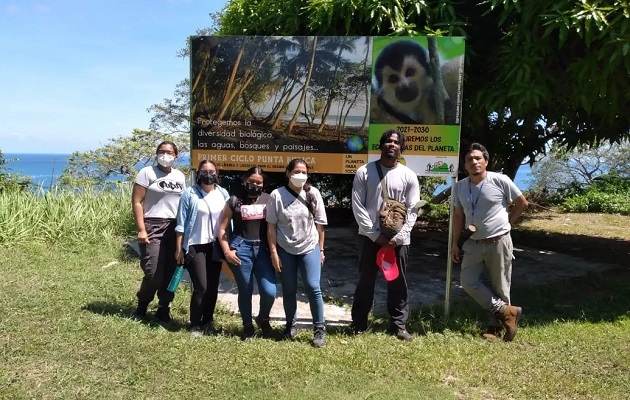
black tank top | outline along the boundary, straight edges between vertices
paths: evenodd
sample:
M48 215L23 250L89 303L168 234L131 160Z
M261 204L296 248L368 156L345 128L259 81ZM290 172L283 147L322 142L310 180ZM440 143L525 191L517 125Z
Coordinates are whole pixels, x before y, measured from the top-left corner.
M236 196L231 196L228 202L230 208L232 212L233 229L233 233L248 240L261 240L266 241L266 231L267 227L266 218L266 208L267 202L270 197L267 193L262 193L257 199L253 201L249 198L245 198L245 202Z

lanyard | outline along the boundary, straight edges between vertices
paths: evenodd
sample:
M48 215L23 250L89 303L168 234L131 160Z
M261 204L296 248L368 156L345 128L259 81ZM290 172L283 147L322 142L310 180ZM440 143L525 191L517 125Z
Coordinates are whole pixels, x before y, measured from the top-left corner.
M470 178L469 181L469 198L471 203L472 213L472 217L474 217L476 205L477 205L478 201L486 179L484 178L479 189L479 191L474 201L473 202L472 189L472 184Z

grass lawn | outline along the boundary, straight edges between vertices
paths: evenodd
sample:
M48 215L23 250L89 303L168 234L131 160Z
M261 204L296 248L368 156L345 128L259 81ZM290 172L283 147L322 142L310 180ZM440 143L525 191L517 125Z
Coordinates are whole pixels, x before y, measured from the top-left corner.
M490 343L479 339L475 323L479 311L470 301L454 304L451 320L444 324L439 307L420 309L411 320L411 330L420 333L412 343L404 343L379 331L353 338L330 328L326 348L316 350L308 344L312 333L301 330L296 342L257 338L250 342L239 341L240 318L220 309L216 320L224 331L217 336L192 339L183 325L187 318L189 294L186 289L177 293L173 309L175 322L164 327L154 322L138 322L128 319L134 307L134 295L141 277L137 259L126 252L122 243L109 241L98 245L75 246L53 245L16 245L0 249L0 388L0 399L52 398L131 399L211 398L216 399L522 399L545 398L613 399L628 398L630 391L630 270L621 268L607 277L589 276L540 287L514 287L515 297L526 300L528 309L514 343ZM375 326L385 326L385 322L376 318Z

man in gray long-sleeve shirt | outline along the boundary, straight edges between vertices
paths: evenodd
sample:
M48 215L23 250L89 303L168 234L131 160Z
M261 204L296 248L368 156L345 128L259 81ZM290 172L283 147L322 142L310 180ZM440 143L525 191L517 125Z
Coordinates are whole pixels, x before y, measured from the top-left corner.
M416 174L410 169L397 161L404 148L404 134L395 130L384 132L380 140L381 159L364 165L356 171L352 191L352 204L354 215L359 227L359 280L355 291L352 309L352 325L353 333L360 333L366 330L368 325L368 316L373 304L375 282L378 270L376 262L376 254L381 247L390 247L395 249L399 275L396 279L387 282L387 307L390 318L390 332L400 339L410 341L413 337L405 330L409 314L408 291L405 273L407 263L410 234L418 215L419 195L419 184ZM407 218L402 228L392 239L380 233L379 214L383 204L382 185L377 169L377 162L380 166L389 198L403 202L407 208Z

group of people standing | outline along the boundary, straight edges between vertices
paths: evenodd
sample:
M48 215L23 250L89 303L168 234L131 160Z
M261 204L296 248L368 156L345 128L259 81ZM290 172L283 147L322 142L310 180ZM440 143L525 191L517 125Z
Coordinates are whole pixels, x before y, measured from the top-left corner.
M304 159L294 159L286 167L287 184L268 194L264 192L265 176L261 167L252 167L243 174L241 190L232 195L219 185L219 172L214 161L204 160L198 165L195 185L186 189L184 175L171 166L179 154L173 142L162 142L157 149L157 165L143 168L136 177L132 197L134 218L137 226L144 277L137 294L138 302L134 317L140 320L146 316L149 304L157 293L158 307L155 315L160 321L170 322L170 304L174 296L166 289L177 264L184 265L190 276L192 287L190 306L190 334L195 337L216 332L213 318L217 300L222 264L225 260L234 276L238 289L238 304L243 324L242 339L249 339L255 335L254 321L264 336L271 335L270 313L276 296L276 272L280 273L283 291L283 300L287 323L284 333L287 338L296 337L298 270L302 277L312 311L314 329L313 346L320 347L325 344L325 328L323 299L320 284L321 268L324 261L324 225L328 224L322 197L319 191L308 182L308 165ZM254 319L252 313L252 298L255 281L260 293L260 307L258 315Z
M178 155L174 142L162 142L157 149L157 165L143 168L137 175L132 194L132 207L137 228L144 276L137 294L138 302L134 317L140 319L146 317L148 305L157 293L158 300L156 318L164 322L170 322L170 305L174 294L166 289L177 264L184 265L190 274L192 289L190 305L190 332L194 337L215 332L213 317L217 299L222 262L226 261L235 279L238 289L238 305L243 324L242 337L245 341L256 334L254 323L265 337L271 335L270 313L276 296L276 275L281 279L286 322L284 337L296 337L298 271L308 297L313 323L313 346L324 347L326 334L323 297L320 285L321 269L325 259L325 229L327 218L321 192L310 184L308 163L302 159L292 159L286 167L287 184L265 193L265 174L261 167L255 165L244 173L239 191L231 195L219 185L219 171L213 161L203 160L197 168L195 185L186 189L183 173L171 167ZM358 226L359 277L352 306L351 334L360 334L368 330L368 317L373 304L375 283L381 263L377 261L383 248L389 250L398 271L387 280L387 310L390 317L390 333L402 340L410 341L414 337L406 330L409 317L408 288L406 277L411 233L421 206L419 183L415 173L399 161L404 145L405 135L395 129L382 134L380 141L381 158L357 169L352 188L352 207ZM470 176L458 182L453 191L455 206L452 260L462 264L461 281L465 290L491 314L485 338L511 341L516 333L522 310L510 304L512 246L509 229L528 203L510 178L486 170L490 156L484 146L474 143L465 155L465 166ZM406 209L400 227L392 233L383 229L383 207L389 201L396 202ZM460 250L457 244L464 226L476 226L476 231ZM255 281L260 294L259 314L252 316L252 296Z

